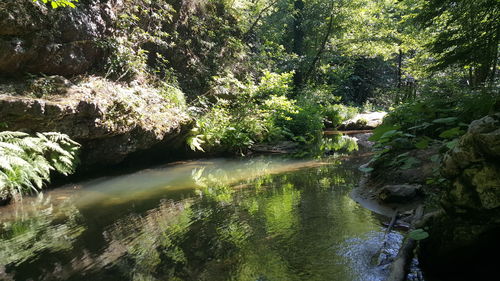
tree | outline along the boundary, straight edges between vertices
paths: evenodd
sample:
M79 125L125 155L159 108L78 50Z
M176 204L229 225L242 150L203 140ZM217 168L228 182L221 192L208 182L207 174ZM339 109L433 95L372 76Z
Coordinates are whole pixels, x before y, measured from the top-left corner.
M469 78L471 86L478 86L489 80L494 81L497 66L499 39L500 35L500 1L496 0L425 0L416 18L416 19L424 28L432 26L437 29L437 35L432 42L428 45L430 52L434 54L436 59L432 69L440 70L453 65L464 67L469 70Z

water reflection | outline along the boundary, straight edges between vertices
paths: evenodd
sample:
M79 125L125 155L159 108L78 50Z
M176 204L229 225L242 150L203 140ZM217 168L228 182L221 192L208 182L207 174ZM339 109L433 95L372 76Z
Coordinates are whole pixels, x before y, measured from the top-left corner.
M44 198L26 200L23 211L12 211L3 217L0 238L0 278L8 280L266 280L365 280L366 269L355 264L345 250L353 247L353 239L366 240L369 233L380 233L380 228L370 212L360 207L349 198L348 193L359 177L359 172L347 162L335 161L289 161L265 158L247 160L219 160L190 162L153 169L121 177L102 179L80 185L78 191L56 190Z

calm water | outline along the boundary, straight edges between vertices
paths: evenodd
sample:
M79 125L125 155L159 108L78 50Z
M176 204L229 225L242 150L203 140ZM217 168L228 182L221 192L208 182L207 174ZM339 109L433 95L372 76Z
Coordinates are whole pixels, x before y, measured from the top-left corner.
M241 160L221 159L176 163L123 176L107 178L71 185L48 192L36 198L25 198L22 203L0 209L0 279L5 280L279 280L383 280L385 268L371 266L370 258L380 247L384 230L373 214L350 199L349 193L360 177L355 158L348 160L294 161L263 157ZM401 239L394 234L393 240Z

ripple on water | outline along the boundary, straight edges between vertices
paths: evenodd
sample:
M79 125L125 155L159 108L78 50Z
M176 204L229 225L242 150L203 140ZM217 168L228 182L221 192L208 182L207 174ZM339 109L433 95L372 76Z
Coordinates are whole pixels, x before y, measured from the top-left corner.
M338 249L338 253L345 258L348 266L351 267L358 277L357 280L364 281L383 281L387 276L390 264L389 262L378 266L373 257L379 253L384 240L384 233L382 229L381 231L374 231L368 232L364 237L353 237L349 238L343 243L343 247ZM382 252L382 255L386 255L386 260L389 260L397 255L398 251L404 236L396 232L390 232L387 236L387 242Z

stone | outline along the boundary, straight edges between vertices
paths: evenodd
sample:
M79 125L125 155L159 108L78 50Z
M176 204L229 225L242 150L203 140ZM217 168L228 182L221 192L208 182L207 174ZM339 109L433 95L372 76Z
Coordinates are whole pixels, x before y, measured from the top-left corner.
M379 190L377 195L379 200L385 203L406 203L414 199L418 194L421 188L421 185L399 184L401 185L385 185Z
M383 119L387 113L385 112L369 112L365 113L361 113L350 119L345 121L339 126L338 130L368 130L373 129L382 124Z

